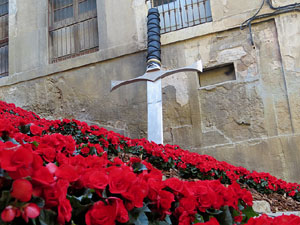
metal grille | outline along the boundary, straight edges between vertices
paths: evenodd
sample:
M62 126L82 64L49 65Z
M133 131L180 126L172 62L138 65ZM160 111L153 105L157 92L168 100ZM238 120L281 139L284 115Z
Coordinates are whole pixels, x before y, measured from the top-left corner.
M8 0L0 0L0 77L7 76L8 74Z
M150 0L152 7L157 7L160 13L160 17L161 33L165 33L201 24L212 21L211 9L210 4L210 0Z
M50 0L49 3L50 10L49 11L49 20L50 28L49 26L50 38L50 60L52 63L66 59L93 52L98 51L99 42L98 35L96 0Z

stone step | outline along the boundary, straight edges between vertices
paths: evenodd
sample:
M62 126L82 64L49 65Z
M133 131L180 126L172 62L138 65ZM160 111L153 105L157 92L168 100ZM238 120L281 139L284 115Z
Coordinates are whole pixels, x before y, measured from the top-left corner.
M277 217L283 215L293 215L300 216L300 211L290 211L280 212L272 213L271 210L270 205L267 201L261 200L259 201L253 201L253 210L258 213L261 214L266 214L271 217Z
M285 211L287 212L282 212L270 213L266 213L268 216L273 217L277 217L283 215L293 215L300 216L300 211Z

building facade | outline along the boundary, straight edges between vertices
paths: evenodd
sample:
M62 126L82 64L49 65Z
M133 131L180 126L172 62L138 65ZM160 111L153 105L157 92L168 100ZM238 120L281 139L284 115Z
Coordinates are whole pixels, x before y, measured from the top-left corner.
M154 0L151 5L160 9L161 17L162 64L164 68L171 69L192 64L197 60L201 59L206 70L201 74L181 73L163 79L164 143L177 144L186 149L209 155L236 165L259 171L265 171L289 181L300 181L298 174L300 167L300 25L299 2L288 0L255 0L249 1L227 0ZM138 0L0 0L0 98L5 101L14 103L18 106L31 110L48 119L74 118L111 129L132 138L142 138L147 136L147 123L146 84L142 82L131 84L110 92L110 81L134 78L144 73L146 66L146 16L150 2Z

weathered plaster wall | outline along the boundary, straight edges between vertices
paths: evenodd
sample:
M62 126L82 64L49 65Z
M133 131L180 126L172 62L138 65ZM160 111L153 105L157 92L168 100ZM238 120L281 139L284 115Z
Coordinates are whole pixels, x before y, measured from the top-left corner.
M300 96L299 81L300 43L296 41L300 38L299 14L291 13L263 22L253 25L253 35L255 46L250 46L248 30L242 32L239 28L191 39L181 44L181 48L170 45L164 48L165 55L173 55L166 64L172 65L173 58L181 59L188 64L200 57L205 67L209 67L226 63L233 62L236 70L236 80L200 88L188 81L190 79L194 80L194 75L184 75L181 79L172 77L165 79L164 84L166 106L164 112L166 118L165 122L166 142L180 145L195 151L215 156L220 160L225 160L234 164L261 171L266 171L288 180L299 181L297 173L299 161L299 116L300 112L299 105ZM183 96L188 96L188 104L182 104ZM199 95L191 94L197 87ZM199 115L192 121L193 115ZM177 83L173 81L179 79Z
M119 79L126 76L126 74L135 74L142 72L139 65L144 64L144 55L142 52L139 56L130 56L123 59L116 59L102 63L91 65L74 70L59 73L55 75L20 83L12 86L4 87L0 89L0 98L4 100L34 111L40 115L49 119L60 118L77 118L92 124L96 124L132 137L145 137L146 133L146 120L145 107L146 95L142 93L142 89L145 88L145 84L139 84L138 89L136 84L123 88L122 91L116 91L110 94L110 83L111 79Z
M239 30L240 24L255 13L262 1L247 1L237 5L236 1L218 0L211 0L213 22L162 35L162 57L164 67L169 69L192 64L195 60L202 59L204 67L211 67L228 63L235 63L236 80L200 88L198 75L194 73L181 73L163 79L163 103L165 143L178 144L184 148L214 156L218 159L260 171L266 171L285 179L300 182L297 172L300 168L300 35L299 13L295 12L283 14L263 21L255 21L252 28L255 45L250 45L248 29ZM123 80L139 76L145 72L145 49L146 45L145 16L148 9L142 0L97 0L100 51L49 65L48 54L48 37L47 2L38 0L10 0L9 59L9 76L0 79L0 99L34 111L44 117L54 119L67 117L86 121L91 124L97 124L134 138L147 137L145 83L130 84L110 93L110 80ZM276 7L288 4L285 0L275 0ZM261 13L271 12L266 5Z

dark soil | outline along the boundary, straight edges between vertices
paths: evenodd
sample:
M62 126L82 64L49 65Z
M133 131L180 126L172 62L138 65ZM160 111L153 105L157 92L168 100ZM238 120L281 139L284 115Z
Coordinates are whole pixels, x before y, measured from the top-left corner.
M264 200L268 202L270 204L272 213L273 212L284 211L300 211L300 202L297 201L289 197L275 193L271 194L268 195L259 193L255 190L250 188L246 188L252 193L253 199L254 200Z

